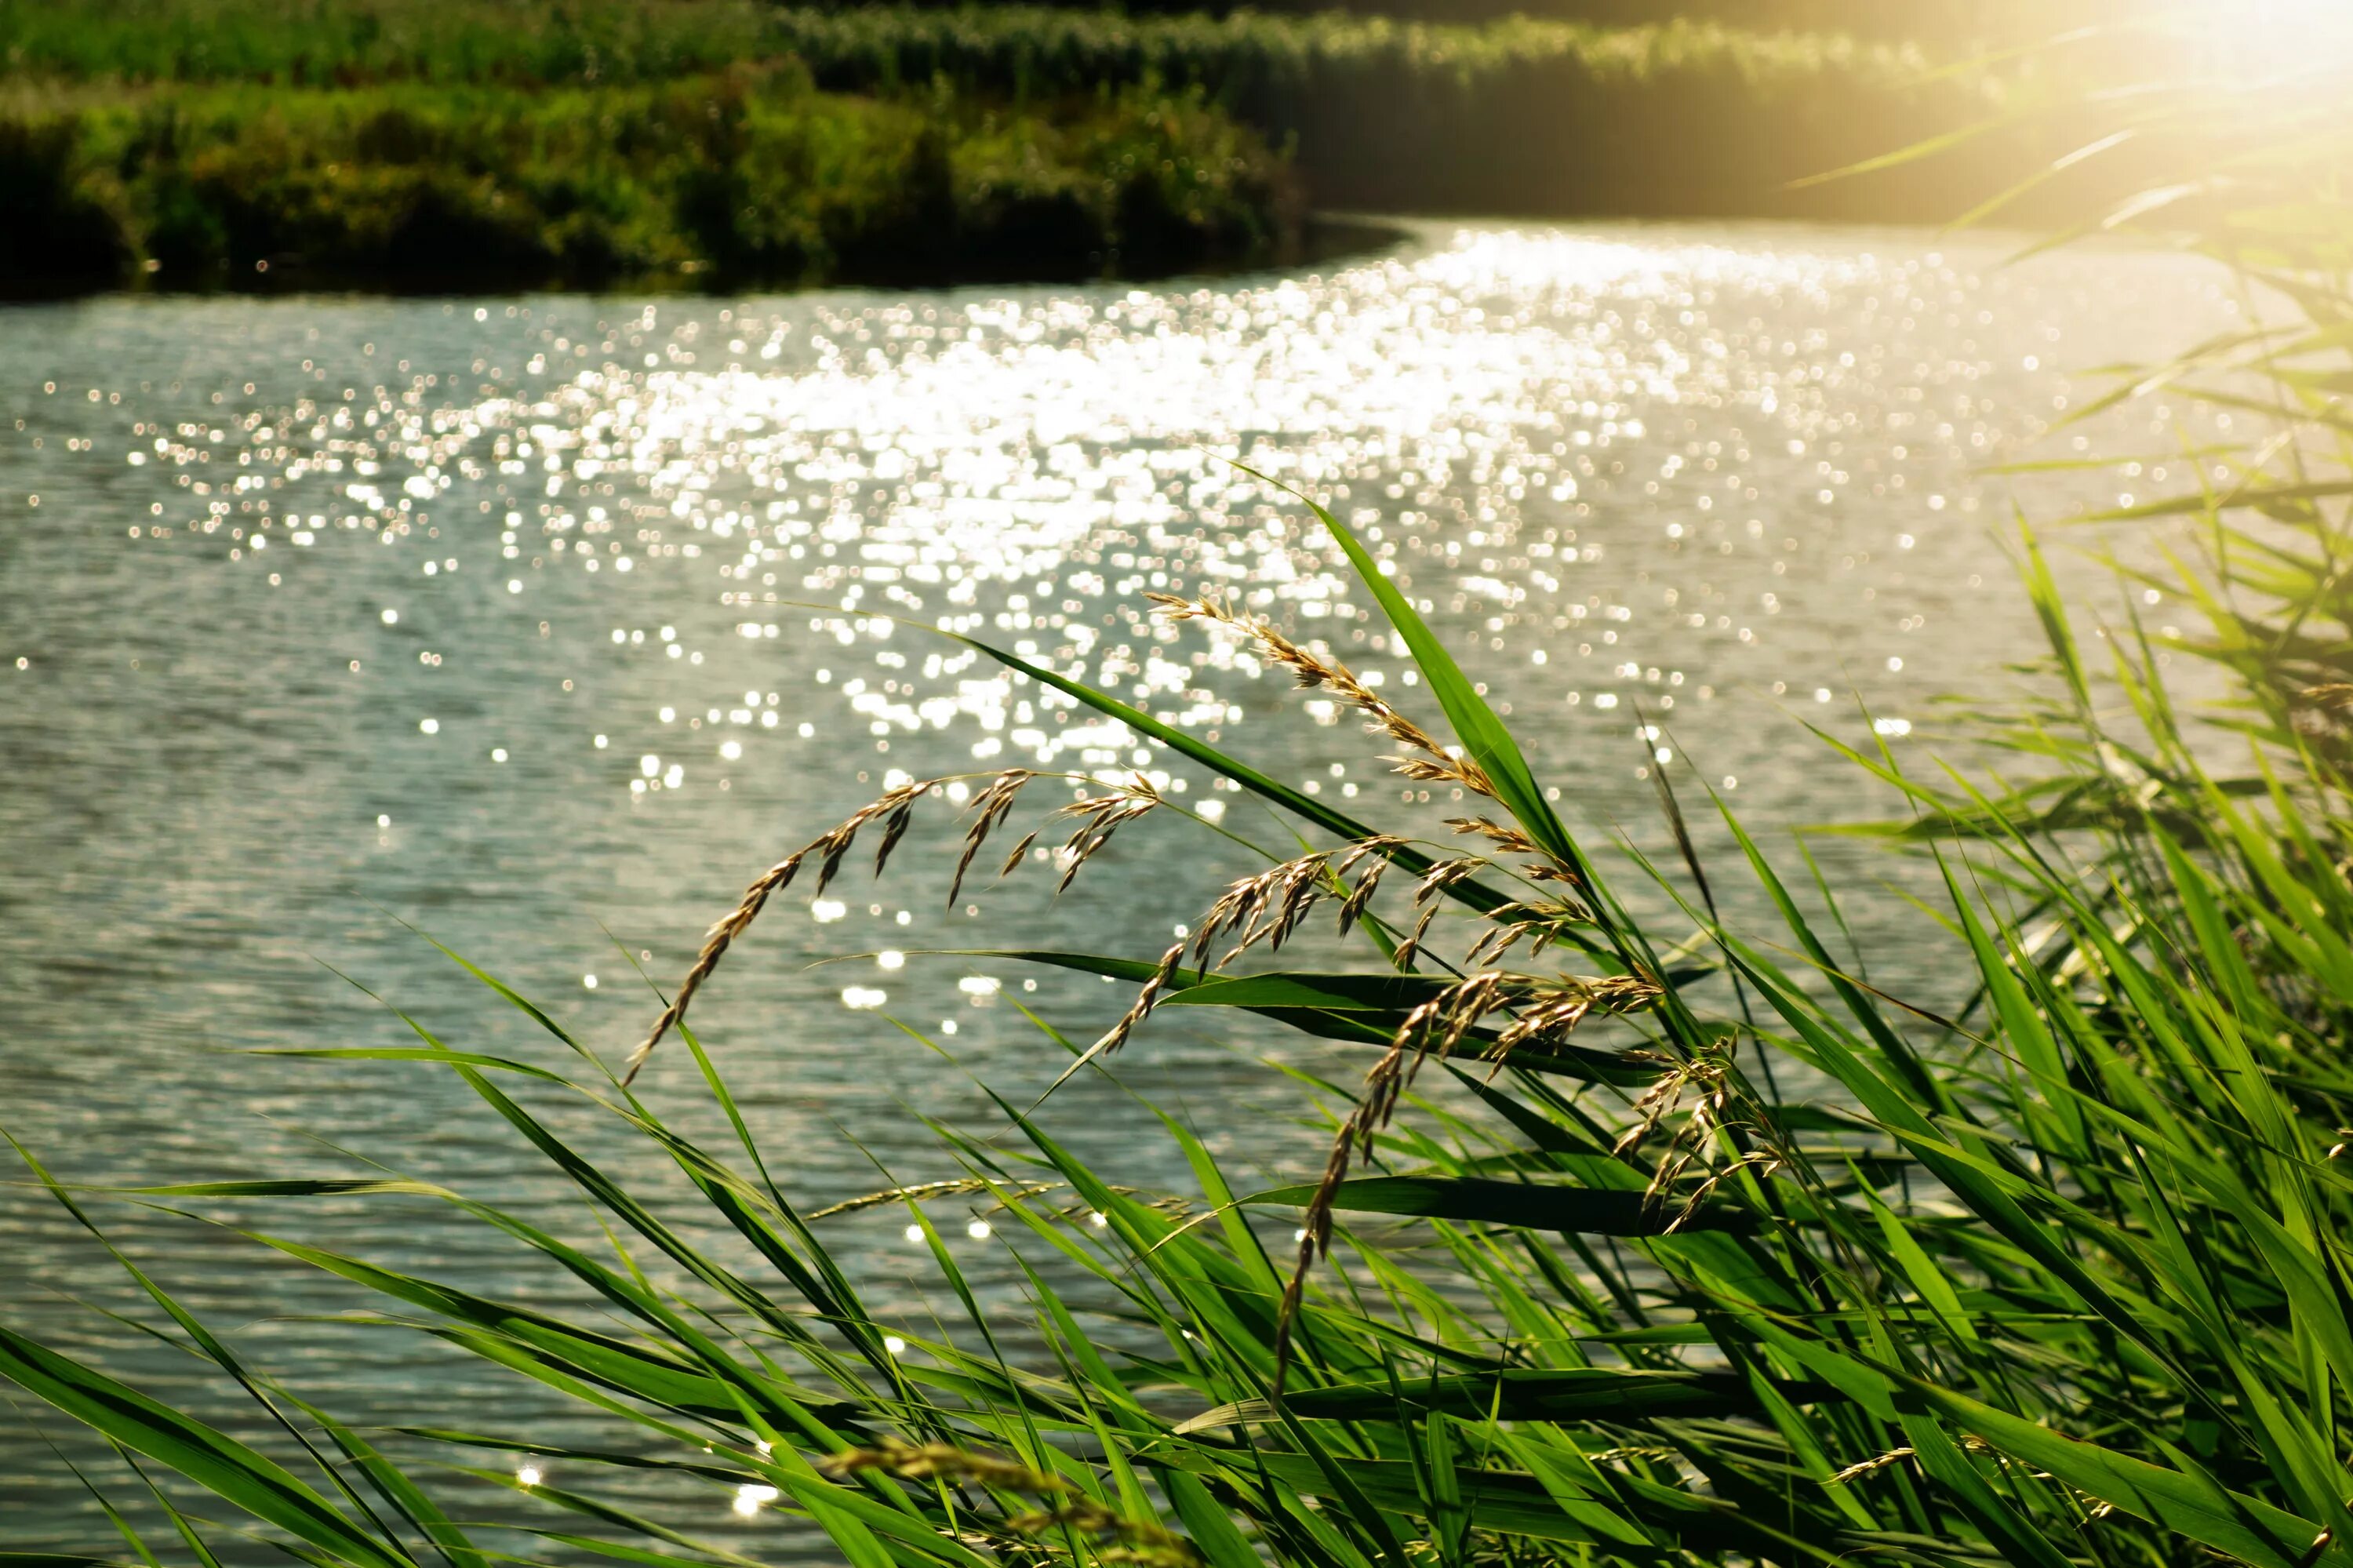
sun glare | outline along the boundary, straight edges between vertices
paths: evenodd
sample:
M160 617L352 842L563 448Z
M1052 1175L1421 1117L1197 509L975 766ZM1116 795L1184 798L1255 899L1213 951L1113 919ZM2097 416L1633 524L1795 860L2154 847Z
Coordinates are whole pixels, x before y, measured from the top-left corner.
M2205 64L2218 70L2271 76L2285 70L2331 69L2353 63L2353 5L2347 0L2200 0L2187 9Z

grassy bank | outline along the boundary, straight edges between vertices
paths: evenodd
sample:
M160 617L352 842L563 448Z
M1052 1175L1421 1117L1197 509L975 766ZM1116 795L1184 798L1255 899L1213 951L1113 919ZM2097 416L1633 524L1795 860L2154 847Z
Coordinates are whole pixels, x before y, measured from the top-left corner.
M23 94L0 118L0 191L24 221L0 235L0 280L19 289L144 280L168 286L309 286L358 281L598 284L631 281L934 282L949 279L1082 277L1261 260L1279 255L1296 233L1286 172L1259 137L1183 95L1128 93L997 111L944 98L887 101L818 91L789 67L616 87L447 86L405 81L340 90L179 85L126 90L91 86Z
M1459 26L1334 14L1135 15L1039 6L791 8L732 0L475 0L438 6L414 0L139 0L101 10L53 0L0 0L0 54L17 80L270 82L326 87L393 82L605 85L660 80L742 62L799 62L828 90L927 99L944 82L963 97L1011 104L1055 103L1125 86L1165 93L1195 89L1296 155L1314 202L1375 209L1557 213L1852 215L1882 218L1942 217L1957 206L1947 186L1909 180L1791 192L1788 182L1849 160L1856 148L1898 145L1979 118L1989 107L1979 87L1925 79L1930 61L1906 45L1702 21L1615 26L1572 20L1513 18Z

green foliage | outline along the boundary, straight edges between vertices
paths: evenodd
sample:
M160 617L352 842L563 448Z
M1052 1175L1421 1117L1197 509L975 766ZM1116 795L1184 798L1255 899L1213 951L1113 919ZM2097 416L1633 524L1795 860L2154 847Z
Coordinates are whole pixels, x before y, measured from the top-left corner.
M0 122L0 182L21 193L21 210L52 214L47 228L0 255L0 282L102 281L144 270L168 285L239 282L552 281L581 284L703 272L717 280L930 280L946 276L1075 276L1270 257L1285 242L1292 219L1282 170L1258 139L1200 103L1128 93L1063 109L964 116L955 107L818 94L794 72L736 72L639 87L520 91L485 85L285 91L248 86L176 89L36 108Z
M1917 51L1833 35L1765 33L1681 21L1619 29L1515 16L1471 26L1340 15L1149 16L1008 6L941 10L864 6L777 13L778 41L828 87L865 91L945 80L965 90L1040 98L1103 82L1197 85L1277 138L1293 142L1319 200L1344 206L1451 210L1760 211L1829 210L1835 201L1871 199L1883 212L1927 211L1926 201L1892 187L1799 196L1786 184L1840 161L1857 142L1902 143L1966 122L1983 108L1977 84L1925 80L1928 64Z
M0 0L0 66L22 77L132 81L262 81L311 87L348 86L392 80L509 85L627 85L702 74L775 57L768 24L774 9L754 0L121 0L100 6L64 0Z
M944 83L966 98L1052 106L1127 87L1177 96L1195 89L1281 145L1293 144L1323 205L1422 210L1870 214L1877 217L1941 217L1957 205L1948 184L1894 181L1792 192L1788 183L1845 160L1857 144L1899 144L1965 124L1984 111L1990 82L1933 76L1917 47L1738 22L1655 20L1622 26L1513 16L1469 25L1331 14L1140 16L1034 5L772 7L749 0L139 0L99 8L55 0L0 0L0 55L20 79L98 81L266 81L318 86L402 81L517 85L649 82L752 62L800 62L827 90L929 98ZM2016 153L1989 145L1987 163Z
M0 56L12 74L83 79L263 80L313 87L397 79L532 84L646 82L791 55L806 58L820 76L863 88L888 78L922 84L943 73L960 82L1052 92L1152 79L1288 90L1308 85L1307 72L1384 69L1480 78L1514 66L1643 76L1698 69L1805 79L1846 72L1883 79L1918 72L1922 57L1901 48L1859 45L1834 32L1800 33L1767 17L1752 26L1686 23L1655 13L1629 26L1510 16L1487 25L1404 22L1334 11L1298 16L1250 13L1143 16L1037 5L786 7L737 0L132 0L96 9L53 0L0 0Z
M1609 26L1640 26L1680 19L1715 22L1757 31L1836 32L1974 51L1982 47L2036 42L2060 30L2131 18L2139 0L1925 0L1905 5L1883 0L1257 0L1243 5L1222 0L1201 5L1184 0L1128 0L1114 5L1096 0L1045 0L1066 9L1117 11L1134 14L1206 11L1220 15L1240 10L1282 14L1317 14L1335 11L1451 23L1479 22L1516 16ZM976 0L913 0L934 8L958 8ZM849 9L855 0L830 0L823 8ZM993 9L997 0L976 0Z

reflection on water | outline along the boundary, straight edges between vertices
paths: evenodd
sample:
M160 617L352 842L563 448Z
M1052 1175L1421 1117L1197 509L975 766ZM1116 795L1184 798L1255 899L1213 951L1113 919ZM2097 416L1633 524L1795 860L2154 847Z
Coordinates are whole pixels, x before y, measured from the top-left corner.
M1163 286L691 301L113 300L0 313L0 963L10 1131L94 1183L347 1170L342 1146L579 1231L587 1223L459 1084L396 1064L255 1060L252 1047L401 1045L414 1037L349 975L454 1044L561 1065L562 1050L443 960L413 927L493 969L611 1056L639 1034L702 932L750 874L905 777L1133 770L1243 839L1284 843L1264 815L1208 777L924 629L969 632L1106 687L1359 814L1433 832L1451 801L1400 785L1355 725L1221 637L1154 622L1145 592L1220 593L1323 644L1409 709L1414 677L1303 510L1224 458L1329 496L1514 719L1576 823L1651 837L1650 768L1712 786L1760 822L1819 821L1873 805L1794 719L1919 747L1936 692L1985 685L2035 640L1996 542L2007 493L1983 476L2086 394L2062 369L2165 351L2228 314L2192 262L2154 256L2059 257L2005 270L1996 244L1788 228L1495 229L1446 225L1389 255L1315 273ZM1153 956L1250 857L1179 821L1137 824L1059 901L1045 866L945 903L955 802L942 800L882 882L854 875L768 914L697 1012L789 1189L813 1204L957 1172L905 1111L980 1118L978 1081L1035 1088L1056 1066L1024 1008L1084 1035L1124 1004L1116 987L926 949L1044 944ZM115 1210L120 1239L269 1368L349 1417L519 1428L544 1407L427 1344L301 1321L363 1302L216 1231ZM117 1269L53 1206L13 1189L0 1202L6 1319L187 1398L191 1366L74 1305L131 1305ZM1126 1076L1198 1123L1243 1179L1319 1159L1250 1032L1212 1037L1164 1018L1126 1055ZM365 1199L240 1217L503 1298L560 1291L508 1250L401 1200ZM10 1546L97 1546L98 1521L47 1444L88 1457L73 1433L0 1419L0 1506ZM1137 1185L1180 1181L1110 1086L1078 1083L1058 1102L1057 1130ZM892 1300L929 1266L888 1206L831 1220L845 1253ZM940 1215L989 1301L1018 1298L987 1218L948 1202ZM2038 482L2037 508L2116 500L2113 482L2068 473ZM649 1092L691 1107L681 1058L656 1057ZM765 1499L736 1495L704 1510L754 1528ZM553 1115L593 1149L605 1128L577 1106ZM2136 483L2179 486L2159 457Z

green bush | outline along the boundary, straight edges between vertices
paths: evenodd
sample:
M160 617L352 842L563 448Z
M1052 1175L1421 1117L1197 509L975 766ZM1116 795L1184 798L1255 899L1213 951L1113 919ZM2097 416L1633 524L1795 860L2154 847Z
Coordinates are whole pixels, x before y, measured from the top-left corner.
M164 90L0 122L0 173L58 214L56 238L36 251L6 255L0 279L104 281L144 261L164 284L376 279L427 283L491 280L593 283L702 271L717 280L933 279L955 275L1069 276L1269 259L1289 239L1293 217L1282 169L1260 140L1204 105L1128 93L963 121L955 101L883 101L816 92L796 72L747 70L632 88L518 90L483 85L289 91L246 86Z
M0 226L0 279L28 281L121 276L133 260L120 213L112 207L111 183L90 167L71 125L52 121L0 121L0 209L9 213L11 221Z

